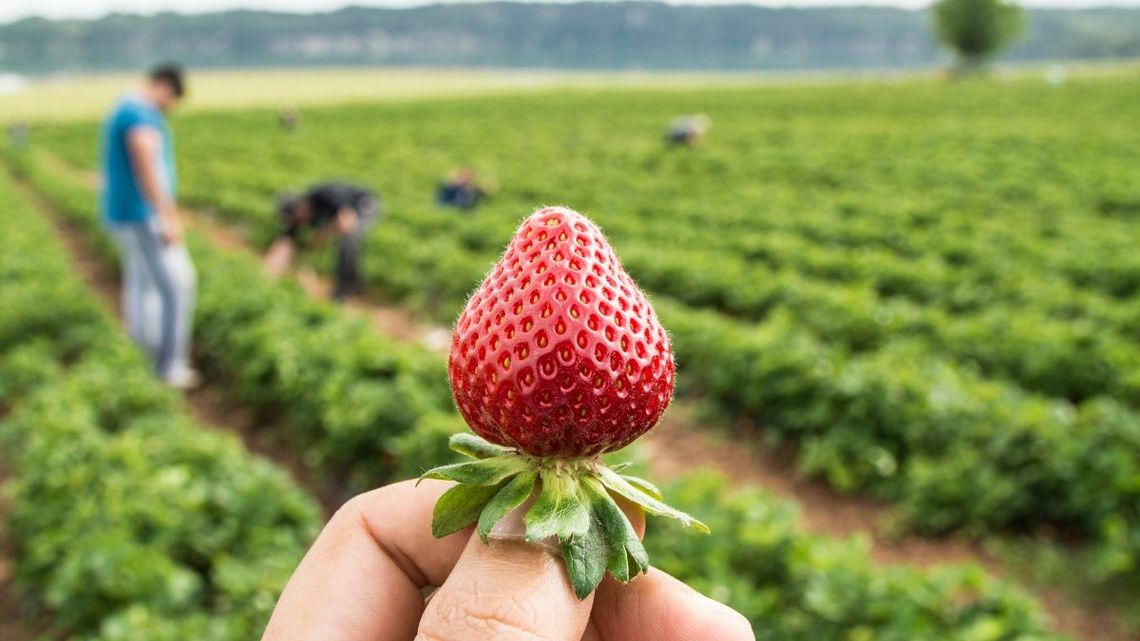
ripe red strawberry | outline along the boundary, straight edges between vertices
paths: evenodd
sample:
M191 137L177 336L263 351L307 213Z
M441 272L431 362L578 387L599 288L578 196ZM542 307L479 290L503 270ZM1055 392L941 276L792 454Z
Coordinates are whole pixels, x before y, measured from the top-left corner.
M450 349L449 376L456 403L470 427L484 439L536 456L584 457L621 449L654 426L671 400L674 384L674 363L669 339L644 294L634 284L598 227L581 214L566 208L551 207L538 211L523 222L501 259L471 298L459 318Z
M654 426L671 399L674 383L674 364L669 339L645 297L627 275L600 230L584 216L563 207L541 209L524 222L498 264L470 300L458 321L449 356L449 376L455 401L468 424L479 436L461 432L451 438L451 448L474 460L433 468L422 477L457 481L436 503L432 526L434 536L447 536L477 521L477 534L486 542L495 523L536 495L524 514L527 541L557 537L570 581L580 599L592 592L607 572L623 583L648 570L648 555L636 532L613 497L618 495L653 515L667 516L707 533L707 526L661 502L661 493L652 483L606 466L596 455L623 447Z

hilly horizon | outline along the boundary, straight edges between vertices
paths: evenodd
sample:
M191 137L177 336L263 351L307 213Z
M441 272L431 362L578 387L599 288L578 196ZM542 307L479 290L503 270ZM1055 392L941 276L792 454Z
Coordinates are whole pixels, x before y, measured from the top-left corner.
M151 60L173 58L197 67L327 66L332 65L424 65L619 70L720 70L731 71L918 68L940 64L947 59L931 32L929 11L876 6L800 8L773 8L748 5L696 6L641 2L550 4L489 2L465 4L439 4L403 9L351 7L324 13L303 14L245 10L197 14L162 13L153 15L114 14L94 20L55 20L28 18L0 26L0 70L25 73L132 70ZM1102 8L1086 9L1028 9L1026 34L999 58L1008 61L1095 60L1140 57L1140 8Z

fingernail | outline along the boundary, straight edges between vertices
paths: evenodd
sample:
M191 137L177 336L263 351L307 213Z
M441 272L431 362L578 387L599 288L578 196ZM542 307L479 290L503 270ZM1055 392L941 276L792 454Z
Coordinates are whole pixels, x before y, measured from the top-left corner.
M528 541L525 536L526 530L524 515L536 498L532 496L525 501L520 506L509 513L494 525L488 535L488 541L522 543L540 548L555 556L561 556L561 548L556 537L551 537L538 541Z
M703 610L703 614L713 617L724 616L738 616L735 610L701 592L694 590L692 586L681 581L676 581L677 589L682 591L687 599L693 603L693 607L699 610ZM649 571L658 571L652 569Z
M703 603L701 607L705 616L718 622L716 629L735 631L731 638L735 640L747 638L755 639L755 634L748 619L732 608L721 602L701 594Z

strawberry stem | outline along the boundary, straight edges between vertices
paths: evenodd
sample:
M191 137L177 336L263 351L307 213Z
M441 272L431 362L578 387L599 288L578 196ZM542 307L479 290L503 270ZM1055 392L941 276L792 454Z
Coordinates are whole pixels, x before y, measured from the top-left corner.
M443 494L434 508L432 528L435 537L443 537L477 522L476 532L485 544L495 524L537 492L537 496L524 515L528 542L557 537L568 576L577 596L582 600L596 588L607 571L623 584L648 570L648 555L627 516L616 503L614 496L622 497L650 514L669 517L706 534L709 530L702 522L663 503L659 488L644 479L619 473L627 464L608 467L596 457L576 458L547 458L530 456L486 441L472 433L455 434L450 441L450 448L474 460L433 468L420 478L455 480L458 484Z

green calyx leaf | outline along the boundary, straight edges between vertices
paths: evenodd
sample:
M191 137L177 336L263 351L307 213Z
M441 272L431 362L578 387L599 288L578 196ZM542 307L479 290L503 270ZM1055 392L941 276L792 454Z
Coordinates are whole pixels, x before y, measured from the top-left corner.
M513 454L513 449L491 443L474 434L467 432L461 432L451 436L449 440L449 448L470 458L477 459L482 459Z
M562 555L571 584L578 598L583 599L591 593L604 577L609 557L609 547L603 529L597 521L593 521L587 532L576 537L561 540Z
M649 566L647 553L636 531L626 515L618 506L601 482L595 478L588 478L583 483L584 488L590 498L593 516L606 534L608 561L607 566L614 578L624 583L629 581L638 574L646 572Z
M579 480L570 474L552 470L543 470L541 474L542 488L538 498L525 515L526 533L527 540L536 541L556 535L561 541L574 536L584 535L590 528L590 515L589 510L579 493Z
M494 498L506 482L490 486L460 484L451 488L442 495L433 509L432 532L437 539L459 531L477 520L487 504Z
M581 499L589 506L590 526L585 533L560 540L564 560L572 586L580 599L584 598L596 588L608 570L615 579L625 583L648 570L648 555L631 523L599 480L594 477L588 476L581 479L579 486Z
M660 500L664 497L661 490L654 484L647 480L630 475L621 474L620 476L637 489L649 495L655 499ZM619 470L611 468L613 472L618 472Z
M477 531L482 541L487 544L489 533L495 524L527 499L533 491L537 476L534 471L526 471L520 473L503 485L486 505L479 517Z
M465 484L480 485L494 485L529 468L529 462L524 458L513 455L505 455L437 467L424 473L420 479L439 479L450 480Z
M663 516L677 520L687 527L691 527L706 534L710 532L708 526L691 516L667 505L658 499L637 487L626 478L605 467L598 467L598 475L602 483L612 492L638 505L648 513L657 516Z
M435 507L432 526L434 536L440 537L457 532L475 522L478 536L486 543L495 524L538 493L523 517L526 528L525 537L529 542L557 537L570 581L578 598L586 598L597 586L608 571L618 581L627 582L649 569L648 555L631 523L614 498L618 495L651 514L670 517L706 533L709 529L698 520L663 503L660 490L648 480L618 473L625 465L609 468L594 459L546 459L531 457L488 442L472 434L458 434L451 438L451 448L474 460L430 469L422 478L445 479L459 483L442 495Z

